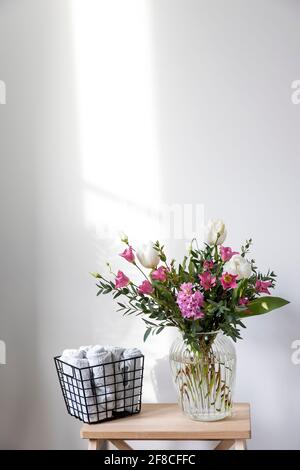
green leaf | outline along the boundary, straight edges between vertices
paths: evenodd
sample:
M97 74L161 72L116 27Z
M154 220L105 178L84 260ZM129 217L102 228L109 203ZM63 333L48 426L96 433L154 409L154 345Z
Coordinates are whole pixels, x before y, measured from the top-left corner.
M194 275L195 268L193 263L192 262L191 260L188 267L188 269L190 276Z
M156 327L157 325L155 323L151 322L148 320L144 318L141 319L148 325L150 325Z
M122 295L122 292L121 291L117 291L113 296L114 300L115 299L121 295Z
M238 299L238 298L242 297L242 293L244 288L246 288L248 283L248 279L244 279L240 281L239 280L238 286L237 288L233 290L233 297L234 299Z
M151 328L147 328L144 335L143 339L144 343L147 339L151 331Z
M160 326L156 331L156 335L158 335L164 328L164 326Z
M236 312L239 318L246 318L246 317L259 315L267 313L273 310L287 305L290 301L277 297L270 296L261 297L254 300L250 301L246 309L241 310L237 310Z

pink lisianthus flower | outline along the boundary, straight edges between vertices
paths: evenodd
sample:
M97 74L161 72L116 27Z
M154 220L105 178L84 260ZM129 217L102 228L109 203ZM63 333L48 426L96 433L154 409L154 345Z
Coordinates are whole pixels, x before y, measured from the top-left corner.
M214 264L215 263L211 260L205 260L203 264L203 268L207 270L211 270L213 268Z
M257 280L255 284L255 288L258 293L265 293L270 295L270 291L267 289L270 287L272 287L272 282L270 281L265 281Z
M157 280L163 282L167 279L166 267L161 266L155 270L151 273L151 276L153 280Z
M153 288L152 284L148 280L144 280L140 286L138 287L138 291L140 294L144 294L148 295L152 293L154 289Z
M231 251L233 250L229 247L220 246L220 253L222 261L225 262L229 261L232 257L232 256L240 253L233 251Z
M210 289L216 285L216 277L213 277L211 273L208 271L206 271L199 275L199 277L201 286L203 287L205 291Z
M191 319L195 320L204 317L204 312L202 312L201 307L203 306L204 300L203 294L199 291L193 292L193 283L184 283L180 286L180 290L177 294L177 303L180 309L181 313L184 318Z
M238 302L239 305L242 306L247 306L249 302L249 299L246 297L241 297Z
M128 247L121 253L118 255L124 258L124 259L131 263L133 263L135 259L135 254L134 256L133 250L131 246Z
M117 289L120 288L126 287L129 283L130 281L128 277L121 271L119 270L115 279L115 286Z
M227 272L226 272L222 275L221 279L221 283L223 287L223 289L227 290L228 289L233 289L237 287L237 283L236 278L237 280L238 275L234 275L230 274Z

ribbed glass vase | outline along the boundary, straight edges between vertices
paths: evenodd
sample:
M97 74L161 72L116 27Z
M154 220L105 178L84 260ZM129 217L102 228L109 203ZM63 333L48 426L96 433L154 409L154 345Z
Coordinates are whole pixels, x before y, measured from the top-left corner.
M179 402L182 408L184 413L192 419L202 421L215 421L223 419L231 414L233 390L235 382L236 360L235 348L231 339L219 332L200 333L197 338L197 348L193 348L181 337L177 338L172 345L170 351L170 362L174 383L177 390Z

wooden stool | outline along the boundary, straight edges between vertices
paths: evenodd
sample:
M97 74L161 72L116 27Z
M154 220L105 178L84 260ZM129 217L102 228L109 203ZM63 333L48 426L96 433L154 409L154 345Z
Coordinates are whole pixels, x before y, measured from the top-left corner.
M204 422L194 421L185 416L182 412L178 404L143 404L141 413L128 417L92 425L84 424L81 429L81 438L89 440L88 450L98 450L105 441L110 441L118 450L133 450L124 440L189 440L193 441L206 440L217 440L221 442L214 448L217 450L227 450L232 447L236 450L246 450L246 439L251 439L250 406L246 403L234 404L232 416L221 421L209 422Z

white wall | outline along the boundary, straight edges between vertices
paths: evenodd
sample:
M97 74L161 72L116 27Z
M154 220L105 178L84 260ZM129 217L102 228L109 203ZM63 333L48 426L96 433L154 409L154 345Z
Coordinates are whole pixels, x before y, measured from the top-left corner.
M291 82L299 77L298 45L300 38L298 23L300 4L291 0L216 1L174 0L117 2L86 0L0 0L0 78L7 84L7 105L0 105L1 193L1 231L0 336L7 344L7 365L0 367L0 448L80 448L79 424L65 414L51 358L65 348L87 343L104 342L142 347L146 355L145 401L175 401L168 368L167 354L173 331L142 345L143 324L139 319L124 319L116 313L111 298L95 298L95 288L87 272L103 267L105 260L111 259L115 267L120 246L117 241L117 231L124 229L135 238L161 232L155 216L161 204L204 204L206 217L221 216L228 223L228 242L236 248L250 235L255 239L254 254L261 268L272 267L279 275L277 293L292 301L288 307L263 318L249 319L243 340L237 345L238 365L236 400L251 402L253 437L250 448L300 448L299 404L300 368L291 363L291 342L300 335L298 275L299 255L297 237L300 226L298 217L299 129L300 107L291 103ZM175 257L182 257L185 242L167 240L168 252ZM113 227L114 238L103 240L100 236L107 227Z

